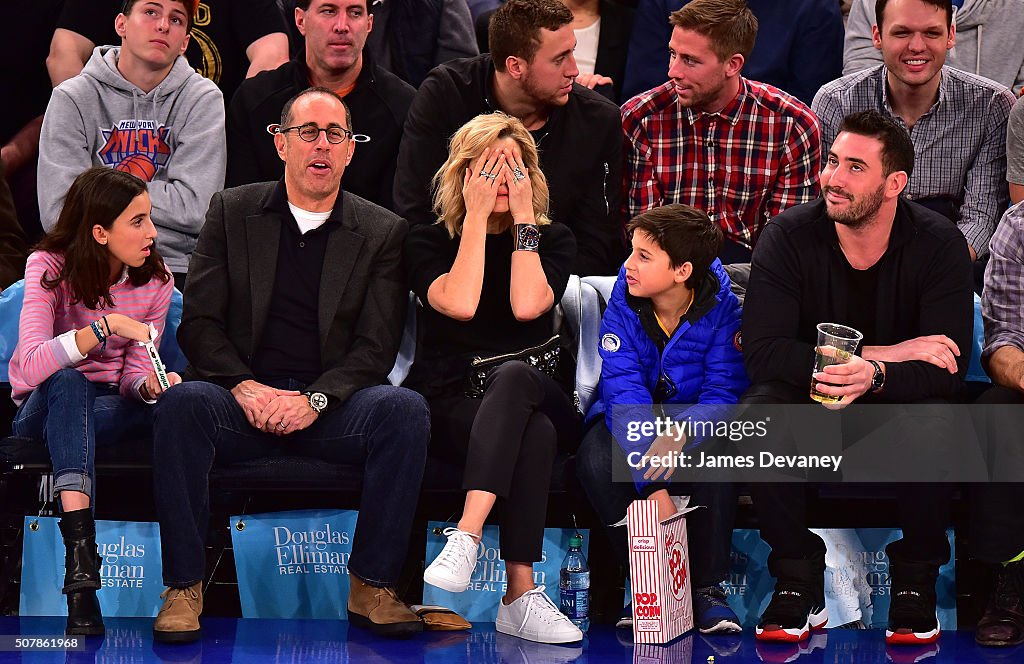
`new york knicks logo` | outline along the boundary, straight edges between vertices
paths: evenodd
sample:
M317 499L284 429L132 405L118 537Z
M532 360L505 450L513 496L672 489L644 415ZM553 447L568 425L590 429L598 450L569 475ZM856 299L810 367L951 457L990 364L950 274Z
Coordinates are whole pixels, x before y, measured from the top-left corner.
M172 151L169 142L171 129L150 120L122 120L114 125L110 130L100 130L106 143L96 152L102 163L115 169L129 173L147 182L151 181L160 169L165 167L171 156Z

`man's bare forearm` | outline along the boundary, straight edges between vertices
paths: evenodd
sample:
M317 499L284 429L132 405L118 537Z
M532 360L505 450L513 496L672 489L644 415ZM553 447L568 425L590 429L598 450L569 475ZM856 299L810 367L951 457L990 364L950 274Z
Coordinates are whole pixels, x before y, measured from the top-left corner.
M1019 391L1024 391L1024 351L1013 346L1008 345L999 348L989 356L985 367L987 372L995 384Z
M8 177L15 173L32 160L38 152L38 148L43 116L41 115L26 123L0 150L0 158L3 162Z

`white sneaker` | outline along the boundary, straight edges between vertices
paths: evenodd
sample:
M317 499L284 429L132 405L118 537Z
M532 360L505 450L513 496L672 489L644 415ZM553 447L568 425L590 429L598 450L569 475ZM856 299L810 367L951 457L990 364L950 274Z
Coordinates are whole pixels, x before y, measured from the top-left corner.
M469 584L476 565L478 548L478 538L470 533L453 528L446 528L443 532L448 538L443 550L426 569L424 573L424 581L434 586L450 592L456 593L465 591Z
M568 643L582 641L583 637L582 631L560 612L554 603L544 592L545 587L541 584L507 605L500 600L495 627L498 632L541 643Z

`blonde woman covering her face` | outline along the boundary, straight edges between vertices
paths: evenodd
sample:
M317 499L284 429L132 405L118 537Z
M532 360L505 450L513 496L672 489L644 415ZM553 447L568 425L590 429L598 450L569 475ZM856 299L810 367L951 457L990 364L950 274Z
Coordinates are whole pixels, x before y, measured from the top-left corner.
M422 344L406 385L421 392L430 401L432 416L432 453L465 464L463 488L468 491L458 527L447 529L447 546L424 573L427 582L455 593L466 589L475 565L478 542L486 519L497 502L503 503L500 539L508 576L507 592L497 611L497 631L532 640L554 643L579 641L583 634L559 612L533 580L532 564L540 559L551 467L559 449L573 449L578 442L579 420L570 398L556 380L522 361L506 361L490 374L482 398L466 397L465 386L470 358L515 352L545 343L553 333L553 307L564 291L575 256L575 240L567 227L547 218L548 190L532 136L517 119L500 113L477 116L454 134L448 159L434 177L437 224L412 228L405 244L405 259L413 289L424 303Z

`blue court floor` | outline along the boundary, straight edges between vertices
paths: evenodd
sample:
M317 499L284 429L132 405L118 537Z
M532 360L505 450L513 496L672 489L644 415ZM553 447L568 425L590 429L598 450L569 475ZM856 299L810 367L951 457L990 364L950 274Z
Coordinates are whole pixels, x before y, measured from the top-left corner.
M926 648L885 648L882 631L827 630L798 646L758 644L750 633L739 637L706 637L690 633L665 646L633 646L629 632L604 625L592 627L583 645L557 646L537 644L496 633L492 624L479 623L469 632L433 632L405 641L381 640L344 622L304 620L266 620L211 618L204 620L204 638L198 643L178 647L152 643L150 619L109 618L104 639L89 639L85 652L0 652L0 662L47 663L51 662L129 664L156 662L195 663L272 663L283 664L340 662L366 663L483 664L505 662L512 664L553 664L573 662L630 662L638 664L711 664L752 662L815 664L981 662L1024 662L1024 646L1004 650L978 647L969 631L944 634L937 645ZM62 632L63 618L0 618L0 635L56 635Z

